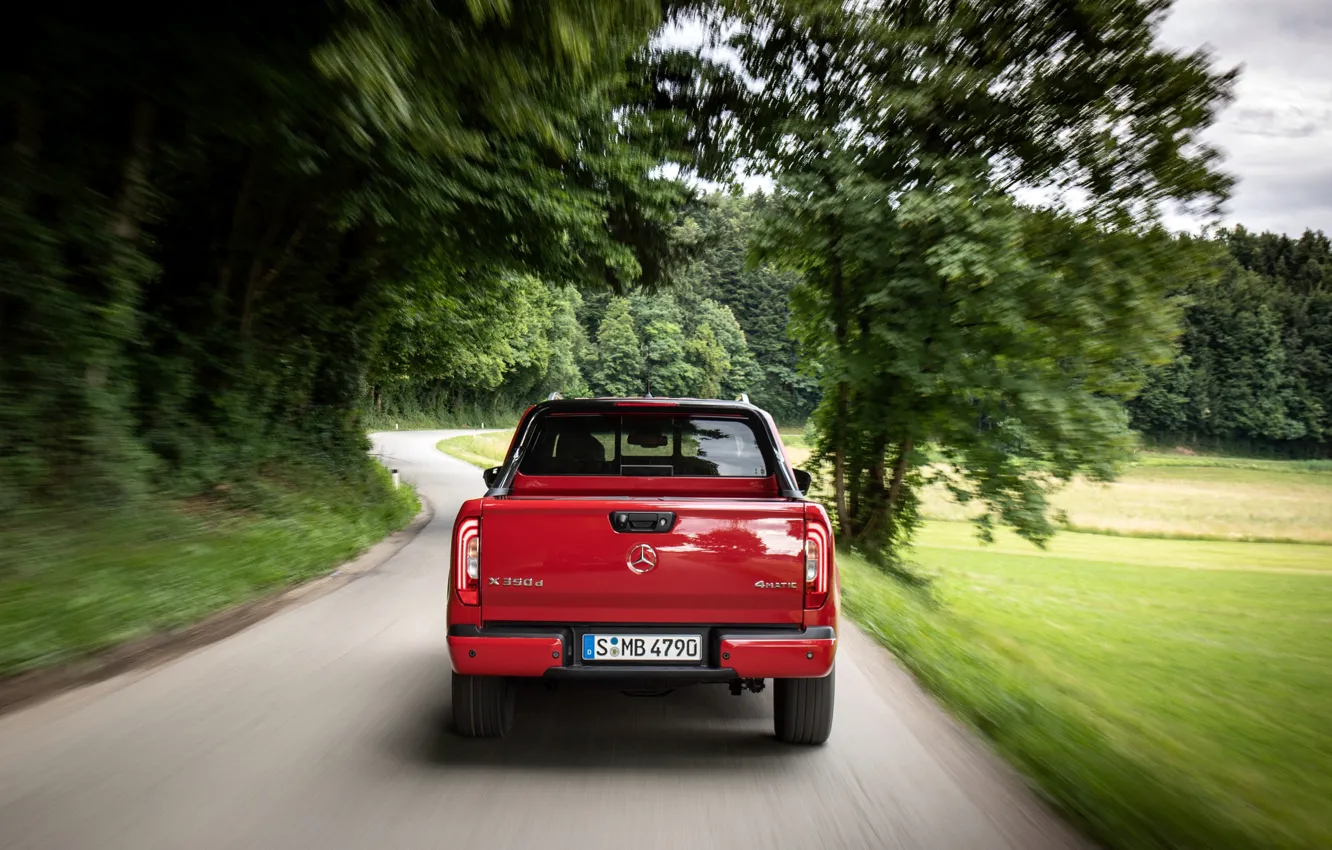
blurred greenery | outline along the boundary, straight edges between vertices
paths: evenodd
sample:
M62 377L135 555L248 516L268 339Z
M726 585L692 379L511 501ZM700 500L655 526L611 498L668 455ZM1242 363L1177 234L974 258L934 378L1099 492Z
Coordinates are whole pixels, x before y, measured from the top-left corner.
M327 572L409 521L421 506L409 485L393 491L386 468L371 463L337 475L315 464L268 467L258 478L220 486L185 500L148 499L124 509L91 506L79 512L75 523L66 512L26 512L10 518L0 529L0 676L68 660L163 630L184 626L229 606Z
M1332 405L1328 239L1226 231L1206 240L1168 235L1156 225L1165 205L1214 210L1231 186L1201 136L1234 84L1205 51L1168 50L1155 38L1165 4L1156 0L849 4L832 0L397 3L386 0L243 2L196 7L20 6L7 18L0 145L0 675L66 659L168 627L326 570L408 519L416 505L367 455L366 429L508 426L546 394L748 395L783 423L812 422L790 445L828 487L841 538L881 565L904 558L925 517L957 508L1001 542L983 555L964 539L968 526L924 524L917 590L846 561L850 609L1104 841L1127 846L1295 845L1329 838L1314 808L1329 771L1311 700L1327 698L1326 594L1319 550L1065 535L1044 555L1015 552L1002 524L1044 545L1057 528L1084 525L1119 534L1323 538L1326 460L1292 467L1138 454L1130 424L1158 441L1325 457ZM509 437L504 431L444 441L440 447L480 466L498 464ZM734 63L661 43L662 27L688 19ZM1086 202L1035 209L1017 200L1020 187ZM741 170L772 179L772 192L743 196L730 187ZM1118 490L1100 488L1137 457ZM700 195L694 177L723 185Z
M231 3L200 9L23 6L6 18L0 121L0 342L0 673L58 661L159 628L175 626L275 586L317 574L404 522L411 511L367 453L366 429L438 421L512 422L521 396L577 378L579 287L620 291L664 282L678 245L670 236L687 190L661 167L690 163L704 129L685 120L677 79L701 72L705 62L650 45L666 11L654 0L592 5L560 2L404 4L375 0L297 0L279 4ZM505 378L522 391L508 398L489 397Z
M313 458L333 471L366 464L362 407L382 414L385 389L396 390L418 410L453 385L493 391L507 370L541 372L541 380L562 381L574 355L541 341L540 326L573 323L578 298L571 285L617 289L661 282L670 264L676 210L687 194L680 181L658 174L664 162L688 162L691 132L660 92L696 64L649 46L664 13L654 0L610 4L526 3L519 15L506 4L401 4L368 0L300 0L275 6L244 3L153 13L94 7L76 16L26 5L7 21L5 92L0 184L0 516L43 504L124 505L153 493L185 496L255 477L267 463Z
M1326 627L1332 599L1332 547L1306 545L1133 540L1064 532L1043 552L1007 533L994 546L980 547L966 524L928 522L910 554L918 573L929 580L922 588L904 585L851 554L839 558L847 610L862 626L890 648L921 681L1102 842L1124 848L1313 848L1332 844L1332 737L1326 730L1326 707L1332 704L1332 631Z

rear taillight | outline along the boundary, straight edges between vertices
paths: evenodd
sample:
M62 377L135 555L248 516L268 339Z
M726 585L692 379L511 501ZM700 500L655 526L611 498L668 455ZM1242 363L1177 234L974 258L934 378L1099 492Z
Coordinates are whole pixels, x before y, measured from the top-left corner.
M459 602L465 605L477 605L479 600L480 554L480 520L476 518L466 518L457 524L453 546L454 570L454 590Z
M830 540L826 529L821 525L810 523L807 527L805 547L805 597L804 608L809 609L817 609L823 606L828 596L830 554L829 549Z

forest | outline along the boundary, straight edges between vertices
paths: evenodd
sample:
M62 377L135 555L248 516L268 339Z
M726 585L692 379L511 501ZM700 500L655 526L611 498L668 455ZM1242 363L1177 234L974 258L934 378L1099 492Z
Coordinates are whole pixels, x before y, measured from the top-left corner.
M1238 227L1216 234L1220 277L1204 286L1181 289L1179 296L1185 303L1177 356L1169 363L1152 369L1140 394L1129 403L1133 426L1155 442L1256 455L1299 458L1328 457L1332 450L1332 244L1323 232L1306 231L1300 238L1268 233L1255 234Z
M790 327L790 296L799 276L746 258L756 210L768 200L761 194L705 194L684 208L676 239L687 240L694 258L668 290L621 297L527 283L534 295L506 302L500 324L515 331L486 341L494 368L485 378L455 370L427 382L404 375L391 391L379 386L379 418L426 416L442 422L461 409L499 422L551 392L578 395L655 394L731 398L743 392L785 424L802 424L820 401L817 380L801 370ZM1332 244L1322 232L1307 231L1299 238L1238 228L1219 230L1211 239L1218 274L1200 284L1180 289L1174 296L1183 306L1176 353L1169 363L1147 369L1144 385L1127 404L1131 425L1149 444L1282 457L1327 457L1332 451Z
M0 511L10 515L228 492L294 464L365 476L366 430L387 425L504 418L551 391L749 397L787 424L809 420L843 542L888 559L917 528L917 493L933 482L980 506L982 531L1001 523L1040 543L1055 529L1047 493L1075 477L1109 480L1138 443L1133 427L1152 438L1323 453L1329 414L1327 240L1224 231L1209 239L1169 234L1160 223L1167 203L1213 217L1233 182L1199 134L1228 101L1235 77L1203 51L1170 50L1153 39L1168 3L887 3L866 9L823 0L412 3L299 1L153 13L91 8L78 17L25 8L5 52L0 167ZM1034 207L1017 199L1031 188L1080 202ZM699 45L681 48L661 34L683 26L699 34ZM753 175L771 188L748 196L733 187Z
M670 237L687 260L675 265L669 285L649 290L636 287L620 294L605 290L582 291L569 284L549 284L531 277L511 280L505 297L486 304L484 325L458 334L443 316L450 305L441 305L434 325L392 328L395 335L429 334L429 342L412 342L439 357L439 373L426 377L409 360L378 374L369 389L368 414L373 421L445 423L465 411L478 423L511 421L522 408L555 392L571 397L590 395L642 395L734 398L743 392L783 423L802 424L818 401L817 381L799 371L795 342L789 333L791 292L799 276L767 265L750 265L747 253L756 207L764 203L763 195L703 194L683 206Z

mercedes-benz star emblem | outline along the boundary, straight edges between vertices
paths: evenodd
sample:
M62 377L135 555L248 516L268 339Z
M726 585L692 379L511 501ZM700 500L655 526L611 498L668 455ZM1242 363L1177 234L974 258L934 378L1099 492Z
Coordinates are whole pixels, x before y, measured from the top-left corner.
M657 552L650 546L646 544L637 544L629 550L627 562L629 569L640 574L649 572L655 568L658 558Z

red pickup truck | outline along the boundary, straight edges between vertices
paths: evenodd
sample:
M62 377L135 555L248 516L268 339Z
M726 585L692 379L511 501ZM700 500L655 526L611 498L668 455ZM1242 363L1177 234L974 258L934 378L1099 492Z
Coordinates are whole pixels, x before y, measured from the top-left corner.
M804 498L810 475L790 467L770 415L747 402L644 398L551 400L529 409L516 430L504 465L484 472L488 492L463 504L453 526L448 621L454 727L464 736L497 737L509 730L514 714L514 677L610 682L623 690L666 690L688 684L726 684L734 694L760 691L773 679L775 735L787 743L822 744L831 733L839 592L831 525L823 507Z

